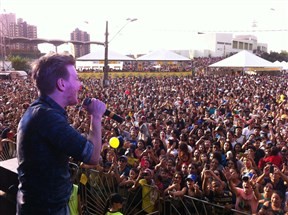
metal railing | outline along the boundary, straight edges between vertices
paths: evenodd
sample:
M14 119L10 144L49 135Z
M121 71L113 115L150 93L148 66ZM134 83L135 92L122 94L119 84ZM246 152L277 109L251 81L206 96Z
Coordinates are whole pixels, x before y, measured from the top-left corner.
M0 161L9 160L7 159L15 158L16 156L16 146L15 142L12 141L8 139L2 139L0 143Z
M244 215L248 215L248 213L243 212L232 209L227 209L226 207L212 203L208 201L185 195L177 199L163 196L157 188L148 185L140 186L136 189L131 189L130 187L120 186L114 176L105 172L102 172L91 169L81 169L80 167L78 174L78 184L81 192L80 196L85 215L96 215L103 214L107 200L110 194L116 192L120 194L124 199L122 211L123 214L128 215L156 214L163 215L209 215L213 214L218 215L235 214Z

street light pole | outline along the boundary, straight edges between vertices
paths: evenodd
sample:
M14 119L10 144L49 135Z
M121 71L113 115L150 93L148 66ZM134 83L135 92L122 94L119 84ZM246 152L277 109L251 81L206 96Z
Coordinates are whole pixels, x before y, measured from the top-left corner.
M108 31L108 21L106 21L106 27L105 36L105 40L104 44L105 48L104 65L103 70L104 74L103 81L103 87L105 87L109 86L108 74L109 70L108 59L108 34L109 36Z
M104 72L103 79L103 87L108 87L109 85L108 73L109 73L108 56L108 44L128 25L128 23L133 22L137 20L136 18L132 19L130 18L126 18L127 22L114 36L109 42L108 39L108 34L109 36L108 29L108 21L106 21L105 41L104 43L105 49L104 63L103 72Z

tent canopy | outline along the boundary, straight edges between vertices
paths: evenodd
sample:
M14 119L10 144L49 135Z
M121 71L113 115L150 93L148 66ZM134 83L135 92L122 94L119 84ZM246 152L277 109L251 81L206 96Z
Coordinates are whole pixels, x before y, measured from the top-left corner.
M161 49L163 50L159 50L149 53L138 58L137 57L137 61L191 61L190 59L171 51L165 50Z
M232 56L215 63L210 65L209 67L230 67L251 68L275 68L275 64L272 63L247 51L245 50L242 51Z
M283 70L287 70L288 68L288 62L283 61L279 63L281 64Z

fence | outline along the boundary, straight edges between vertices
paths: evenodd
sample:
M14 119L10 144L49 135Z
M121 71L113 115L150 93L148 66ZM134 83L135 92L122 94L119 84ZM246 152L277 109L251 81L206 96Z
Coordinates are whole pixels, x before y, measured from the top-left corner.
M16 146L15 142L12 141L8 139L2 139L0 143L0 161L2 161L10 159L16 157Z
M146 214L153 215L151 214L164 215L189 215L232 214L236 214L243 215L248 214L234 209L227 209L223 206L217 205L204 200L186 196L176 199L162 196L162 194L155 187L146 185L133 190L128 187L122 187L118 185L115 177L107 173L98 171L91 169L79 169L75 183L78 183L80 191L81 203L83 207L83 214L90 215L98 215L103 213L106 203L106 201L111 193L118 192L124 199L122 212L126 215L139 215Z

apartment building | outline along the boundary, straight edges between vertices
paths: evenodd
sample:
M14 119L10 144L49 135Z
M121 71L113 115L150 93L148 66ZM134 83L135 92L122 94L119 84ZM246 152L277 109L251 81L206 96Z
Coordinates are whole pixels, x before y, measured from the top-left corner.
M70 35L70 40L73 41L89 42L90 40L90 36L87 32L83 31L79 30L81 29L76 28ZM74 53L73 53L76 58L83 56L90 53L90 44L74 44Z
M16 43L10 43L8 42L3 38L8 37L18 37L29 38L33 39L37 38L37 27L29 24L21 18L16 19L16 15L12 13L3 13L5 14L0 14L0 19L1 51L1 57L6 56L10 54L11 53L22 53L37 52L39 51L37 45L38 44L33 44L25 42L25 43L18 42Z

